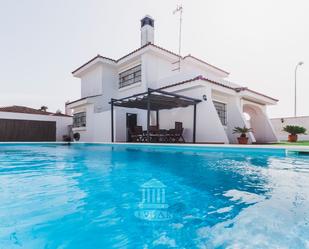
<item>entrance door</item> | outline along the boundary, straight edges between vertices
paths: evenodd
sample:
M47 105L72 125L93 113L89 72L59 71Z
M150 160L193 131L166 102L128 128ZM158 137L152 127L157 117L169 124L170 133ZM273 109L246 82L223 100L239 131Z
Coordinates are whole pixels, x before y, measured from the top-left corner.
M133 130L134 128L137 124L137 114L129 113L127 113L126 116L126 120L127 136L127 142L132 142L132 139L130 135L129 130Z

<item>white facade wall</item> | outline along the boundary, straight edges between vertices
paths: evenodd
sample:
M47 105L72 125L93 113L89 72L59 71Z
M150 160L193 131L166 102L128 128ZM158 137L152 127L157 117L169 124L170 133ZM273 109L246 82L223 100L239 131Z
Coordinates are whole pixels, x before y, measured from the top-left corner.
M143 62L146 66L144 72L146 76L147 87L156 89L166 85L172 83L180 82L186 80L191 79L199 75L204 75L210 77L214 77L223 78L223 75L209 69L208 71L205 67L197 66L196 64L195 66L189 63L185 60L180 60L180 71L176 70L179 66L178 61L175 57L171 58L167 57L163 57L152 53L148 53L143 55Z
M217 74L213 71L209 70L206 70L205 68L195 65L189 63L185 61L184 60L181 64L181 69L183 73L183 74L188 75L196 76L199 75L206 75L210 77L214 77L223 78L222 75Z
M113 97L116 99L118 99L130 96L137 93L141 93L146 91L147 89L146 82L145 73L146 62L142 61L142 57L139 56L132 61L132 60L126 62L119 65L116 75L115 82L113 83L115 86L114 90L115 90ZM136 66L141 64L142 66L142 78L141 82L136 83L133 85L127 86L119 89L119 81L118 77L119 73L123 72Z
M117 142L126 142L127 140L126 116L127 113L137 114L137 124L138 126L142 126L145 131L147 128L147 112L148 111L131 108L117 108L116 106L114 114L114 128L115 134L114 134L116 143ZM111 133L109 130L109 138Z
M80 141L95 142L111 142L111 111L107 110L102 112L94 113L94 104L88 104L88 105L78 108L74 111L77 113L86 111L86 127L73 128L74 133L78 132L80 135ZM137 114L137 125L141 125L145 130L147 125L147 112L142 110L125 108L120 108L114 107L114 136L115 142L126 142L127 140L126 117L126 113L132 113Z
M94 112L94 105L92 104L85 104L87 105L80 106L74 109L74 113L85 112L86 112L86 127L81 127L73 128L73 133L79 133L80 135L80 141L88 141L86 142L96 141L94 131L95 131L96 115Z
M251 119L247 122L246 120L247 126L253 129L253 134L254 138L257 143L265 143L276 142L279 140L278 139L275 132L273 127L267 115L266 110L266 106L251 102L250 101L242 100L242 106L243 112L244 112L250 115Z
M99 97L95 99L96 101L94 104L94 112L98 113L110 110L110 105L109 103L113 95L115 97L115 93L118 89L118 74L116 68L111 66L104 66L102 70L102 83L101 81L102 87L102 96Z
M107 142L111 141L110 132L111 125L110 114L110 106L109 102L111 98L118 99L147 91L148 88L156 89L171 84L194 78L199 75L203 75L209 77L226 78L227 74L214 69L209 66L203 66L189 58L181 61L181 71L173 71L177 66L177 57L173 56L163 55L152 50L125 58L121 64L102 63L94 66L92 70L87 69L80 78L82 83L82 97L92 96L100 94L101 96L91 98L82 106L73 107L75 113L84 109L87 113L87 127L78 128L73 130L81 133L81 141L102 141ZM238 126L242 127L248 125L243 114L243 107L240 94L231 89L226 88L203 81L196 81L174 88L169 88L164 90L174 92L202 100L204 94L208 97L207 101L200 102L197 106L197 128L196 138L197 142L206 142L237 143L237 134L233 134L234 127ZM185 139L188 143L192 141L193 112L193 107L164 110L160 111L160 128L167 129L173 128L175 121L183 122ZM126 113L136 113L138 118L138 125L142 125L146 130L146 124L147 112L143 110L128 109L115 107L114 121L115 141L120 142L126 141L127 132L126 129ZM119 89L118 74L140 64L142 65L142 78L141 82ZM258 134L258 139L264 141L268 135L272 141L274 137L271 125L265 112L263 112L263 120L254 122L255 125L259 125L259 129L266 129L270 132L264 132L262 137ZM212 101L213 99L227 104L227 126L222 125ZM249 134L250 142L255 142L256 140L253 134ZM155 125L155 113L152 113L151 123ZM260 125L256 122L264 122Z
M97 66L85 74L83 75L85 76L81 77L81 97L83 98L89 96L97 95L102 94L102 83L103 71L103 67L100 65Z
M190 89L174 91L173 92L184 95L199 99L203 99L203 95L207 95L207 101L203 101L197 104L196 138L196 142L203 143L208 143L212 142L217 143L229 143L228 138L219 118L216 110L212 102L211 88L203 83L196 83L195 86ZM179 108L170 110L166 110L160 111L160 127L164 129L170 129L174 127L176 121L183 122L184 132L184 137L187 142L192 142L193 126L193 106L185 108Z
M270 120L274 128L276 134L279 140L284 141L288 140L288 133L287 133L283 131L283 127L287 125L295 125L304 127L307 129L307 133L309 133L309 116L304 116L302 117L296 117L278 118L274 118ZM307 140L309 140L309 135L298 135L298 139L302 141Z
M44 115L30 114L22 113L4 112L0 112L0 119L11 119L24 120L45 121L55 121L56 123L56 140L58 141L62 141L63 139L63 135L69 135L69 125L72 125L73 121L72 117L56 116Z
M176 61L175 59L171 59L163 58L160 56L154 54L148 53L150 54L144 54L143 57L143 62L145 66L144 71L146 84L147 88L151 88L155 89L167 84L171 82L171 79L176 75L180 73L172 70L177 67L177 65L172 63ZM159 83L162 82L162 84Z
M221 92L217 91L213 91L212 93L212 97L214 101L217 101L226 104L227 111L226 116L227 114L227 124L224 128L228 137L229 142L232 143L238 143L237 138L240 134L233 134L233 131L235 127L242 127L246 126L245 119L242 112L240 103L240 99L237 96L226 93L225 94ZM255 142L255 140L251 133L247 136L249 137L249 141L250 143Z
M94 115L93 132L94 136L92 141L103 142L111 142L111 112L109 111L104 111L106 112L97 113Z

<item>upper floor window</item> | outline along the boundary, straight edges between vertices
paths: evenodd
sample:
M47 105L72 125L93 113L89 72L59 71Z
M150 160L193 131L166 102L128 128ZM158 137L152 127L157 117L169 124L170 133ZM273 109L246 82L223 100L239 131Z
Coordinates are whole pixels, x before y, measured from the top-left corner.
M226 104L221 102L213 101L215 107L217 111L219 117L222 124L223 125L227 125L227 117L226 108Z
M130 69L120 73L119 76L119 88L125 87L141 81L141 64Z
M73 126L74 128L81 127L86 127L86 112L80 112L73 115Z

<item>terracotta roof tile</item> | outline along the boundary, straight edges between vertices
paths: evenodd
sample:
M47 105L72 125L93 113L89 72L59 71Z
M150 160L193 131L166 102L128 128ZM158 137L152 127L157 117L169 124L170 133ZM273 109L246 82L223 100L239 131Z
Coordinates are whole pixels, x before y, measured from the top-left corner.
M236 89L232 87L221 83L219 82L217 82L211 79L206 78L203 76L199 75L199 76L183 81L168 85L160 88L160 89L164 89L180 85L191 82L199 80L202 80L207 81L214 84L227 88L234 90Z
M99 58L109 60L113 62L117 62L115 60L107 57L102 56L98 54L98 55L88 61L73 71L72 74L73 74L84 67L89 64L93 61Z
M133 51L127 54L116 60L117 63L121 60L139 51L153 44L150 43L148 43L143 46L137 49L136 49Z
M159 88L161 90L177 86L195 81L200 80L206 81L223 87L231 89L237 92L246 91L248 91L253 93L270 99L274 101L278 101L278 99L273 98L266 95L252 90L246 87L232 87L219 82L213 80L205 77L201 75L198 76L184 81L183 81L175 83Z
M143 46L125 55L118 59L117 60L106 57L99 55L96 56L73 71L72 74L76 73L76 72L84 67L93 61L99 58L105 59L117 63L127 57L149 46L155 47L156 48L173 55L179 58L184 59L188 58L192 58L198 61L207 65L223 72L229 74L229 73L217 67L210 64L205 61L191 55L186 55L188 56L183 57L180 55L175 53L160 46L156 45L152 43L148 43Z
M198 58L189 54L189 55L183 57L171 51L157 45L150 43L147 44L135 50L120 58L116 60L98 55L89 61L84 64L80 67L72 72L73 74L85 66L93 61L98 58L101 58L109 60L114 62L117 63L123 59L145 48L146 47L151 46L171 54L177 57L182 59L191 58L207 65L223 72L229 74L229 73L217 67L210 64L205 61ZM199 75L197 77L187 80L169 85L165 86L159 89L163 89L183 84L198 80L204 80L223 87L231 89L237 92L244 91L246 90L264 97L271 99L275 101L279 101L276 99L268 96L258 92L252 90L246 87L236 87L230 86L221 82Z
M99 94L97 95L93 95L85 97L75 100L71 102L66 103L66 106L77 102L80 101L95 97L101 96L103 95Z
M269 96L258 92L250 89L246 87L241 87L239 88L235 88L235 91L239 92L242 91L247 91L251 92L255 94L257 94L264 97L269 98L275 101L280 101L277 99L273 98Z
M45 115L56 116L71 117L71 116L64 114L58 113L54 113L40 110L28 107L23 106L19 106L13 105L14 106L0 107L0 112L10 112L19 113L30 114Z
M190 53L189 55L188 55L184 57L183 58L183 59L188 58L192 58L196 60L209 66L221 71L227 74L228 74L230 73L217 67L210 64L203 60L191 55Z

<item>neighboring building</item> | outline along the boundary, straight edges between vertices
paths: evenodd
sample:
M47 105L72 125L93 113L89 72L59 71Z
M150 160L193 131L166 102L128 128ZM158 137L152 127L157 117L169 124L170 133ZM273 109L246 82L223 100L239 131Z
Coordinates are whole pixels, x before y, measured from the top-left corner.
M295 125L305 127L309 133L309 116L301 116L299 117L293 117L275 118L271 119L272 124L274 128L275 132L277 136L280 141L284 141L288 140L288 133L283 131L283 128L288 125ZM306 135L298 135L298 139L303 141L306 140L308 141L309 140L309 136L308 134Z
M181 56L154 44L154 21L151 17L147 16L141 20L141 47L116 60L98 55L74 71L73 76L81 79L81 99L68 103L66 107L72 109L74 116L74 132L79 132L81 136L81 141L92 141L111 142L111 107L109 103L111 98L118 99L144 92L149 88L160 89L202 100L197 106L196 142L203 143L237 143L237 135L232 133L235 126L251 126L255 132L250 134L250 142L273 142L277 139L266 113L266 105L275 105L278 100L228 81L229 73L221 69L191 55ZM128 140L126 125L131 114L135 114L137 124L143 126L146 130L147 118L147 112L139 109L133 109L115 108L114 113L115 120L114 127L114 137L116 142L124 142ZM183 122L185 140L191 143L193 126L192 121L192 107L160 111L160 128L173 128L175 121ZM155 123L157 117L151 113L151 123ZM244 115L246 111L251 117L250 121L246 120Z
M45 111L22 106L9 106L7 107L0 107L0 141L22 141L26 142L37 141L62 141L64 135L69 135L73 120L71 116L59 113L53 113Z

